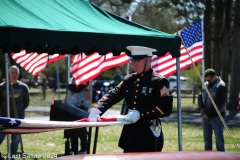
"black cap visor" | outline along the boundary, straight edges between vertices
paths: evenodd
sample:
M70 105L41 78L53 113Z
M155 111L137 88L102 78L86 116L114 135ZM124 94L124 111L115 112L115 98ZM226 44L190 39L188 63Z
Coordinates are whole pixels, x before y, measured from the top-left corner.
M145 56L130 56L134 59L132 60L140 60L146 58L148 56L143 55Z

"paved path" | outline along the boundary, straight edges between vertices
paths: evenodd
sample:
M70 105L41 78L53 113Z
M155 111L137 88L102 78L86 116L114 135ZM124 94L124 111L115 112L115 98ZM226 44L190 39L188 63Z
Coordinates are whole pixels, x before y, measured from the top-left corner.
M229 126L240 126L240 110L235 111L230 113L228 111L225 120L226 124ZM181 118L182 122L187 123L200 123L201 119L201 118L200 114L196 113L182 113L181 115L182 119ZM35 112L40 112L49 113L50 111L50 106L29 106L26 110L26 111ZM177 113L173 113L168 117L166 117L162 118L162 121L172 121L170 122L178 121L178 117ZM34 116L28 117L28 115L25 119L44 120L48 121L50 119L49 116ZM106 116L119 115L121 111L117 110L110 109L103 115Z

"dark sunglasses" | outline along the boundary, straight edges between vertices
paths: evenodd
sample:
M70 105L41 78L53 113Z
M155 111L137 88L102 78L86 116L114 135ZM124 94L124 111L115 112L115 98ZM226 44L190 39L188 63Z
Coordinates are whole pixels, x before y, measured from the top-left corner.
M208 83L211 83L212 80L212 76L210 79L206 80Z

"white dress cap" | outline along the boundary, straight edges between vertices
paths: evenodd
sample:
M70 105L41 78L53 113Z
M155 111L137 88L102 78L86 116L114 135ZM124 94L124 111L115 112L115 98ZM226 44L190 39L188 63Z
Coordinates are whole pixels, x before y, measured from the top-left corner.
M139 56L144 57L148 56L152 56L152 52L156 52L157 51L156 49L140 46L129 46L125 47L130 51L131 51L131 55L132 57Z

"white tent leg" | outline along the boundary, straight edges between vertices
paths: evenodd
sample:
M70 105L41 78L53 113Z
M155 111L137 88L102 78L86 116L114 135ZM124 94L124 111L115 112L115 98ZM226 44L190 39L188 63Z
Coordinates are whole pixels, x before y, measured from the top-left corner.
M182 148L182 122L181 107L181 91L180 76L180 58L178 58L180 57L176 58L177 72L177 107L178 115L177 113L178 117L178 135L179 151L180 151L184 150Z
M9 92L9 70L8 66L9 68L8 59L8 53L5 53L5 74L6 90L6 95L7 99L6 97L7 107L7 117L10 117L10 104L9 97L10 99ZM11 140L11 134L7 134L7 146L9 155L11 155L11 144L10 146Z

